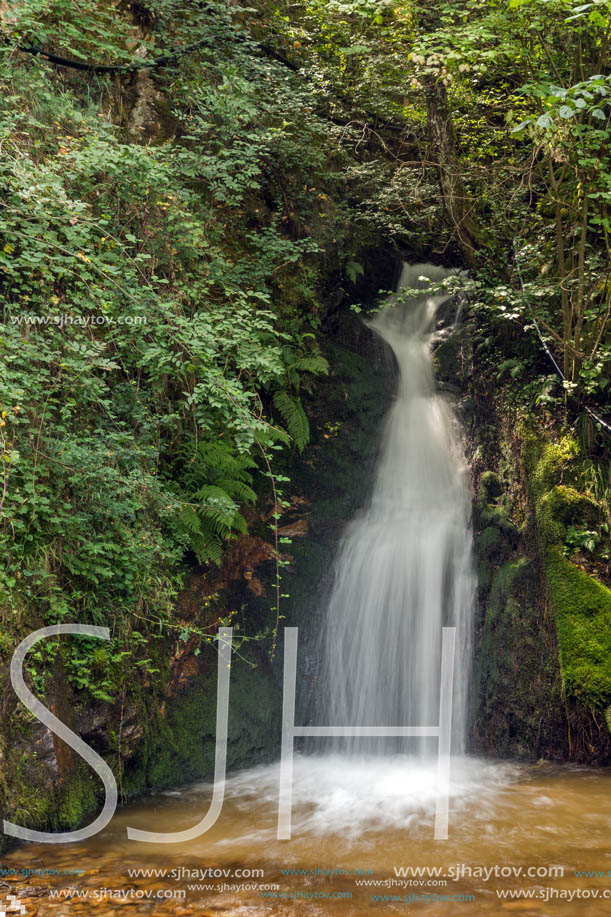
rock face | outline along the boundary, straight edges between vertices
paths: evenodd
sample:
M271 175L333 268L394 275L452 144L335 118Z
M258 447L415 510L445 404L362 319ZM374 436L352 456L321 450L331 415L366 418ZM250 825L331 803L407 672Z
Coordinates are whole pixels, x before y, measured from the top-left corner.
M473 527L479 584L472 705L472 743L475 751L519 758L568 760L591 764L608 764L611 760L608 711L611 700L611 591L597 578L604 575L604 566L570 554L565 542L568 526L586 523L599 512L591 495L583 491L583 468L576 439L562 434L560 422L549 421L545 430L540 419L517 407L508 387L482 358L474 317L468 317L436 351L438 376L458 397L468 443L474 487Z
M126 124L128 138L133 142L158 143L173 137L177 127L176 119L172 116L170 103L167 97L158 90L149 70L144 69L135 72L131 78L131 83L126 92L126 97L128 113ZM136 50L134 57L145 59L147 50L142 46Z

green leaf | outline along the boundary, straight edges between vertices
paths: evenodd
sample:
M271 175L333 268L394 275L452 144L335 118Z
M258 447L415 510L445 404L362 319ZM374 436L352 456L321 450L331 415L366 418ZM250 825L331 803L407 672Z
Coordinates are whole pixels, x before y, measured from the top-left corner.
M545 129L550 129L553 125L553 120L550 114L546 113L540 115L536 122L536 125Z

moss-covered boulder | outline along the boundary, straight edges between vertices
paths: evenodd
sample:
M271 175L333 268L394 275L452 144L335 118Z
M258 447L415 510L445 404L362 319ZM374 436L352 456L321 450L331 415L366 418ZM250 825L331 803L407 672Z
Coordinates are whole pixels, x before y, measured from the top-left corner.
M579 724L578 735L570 738L571 746L582 745L581 752L589 751L596 759L608 757L610 744L606 713L611 703L611 590L589 573L575 564L567 557L564 543L568 526L583 523L592 525L598 514L598 507L590 496L577 490L571 481L571 464L578 452L577 444L568 436L553 444L527 428L524 432L524 464L530 497L534 512L549 601L556 625L559 659L566 701L573 713L573 720L580 723L580 714L584 714L588 722L588 729Z

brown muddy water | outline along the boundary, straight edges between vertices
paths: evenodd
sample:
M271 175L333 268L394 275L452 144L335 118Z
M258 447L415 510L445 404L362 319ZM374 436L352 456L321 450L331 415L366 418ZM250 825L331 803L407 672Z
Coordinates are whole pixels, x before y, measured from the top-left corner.
M180 831L198 823L207 810L212 786L201 784L164 792L119 810L106 830L85 842L61 845L28 844L12 851L3 860L0 915L8 893L20 898L6 914L44 915L119 914L263 917L270 915L357 915L392 914L449 915L514 914L527 915L611 915L611 771L547 765L525 766L466 758L453 762L449 840L434 841L435 763L402 757L352 758L325 756L295 758L292 840L276 840L279 765L260 766L228 777L222 813L211 831L186 844L152 844L129 841L126 826L160 832ZM410 874L410 867L438 868L439 878ZM80 870L82 875L35 874L36 870ZM535 896L518 899L496 894L521 891ZM137 869L159 870L158 875L133 875ZM576 871L599 871L596 877L575 876Z

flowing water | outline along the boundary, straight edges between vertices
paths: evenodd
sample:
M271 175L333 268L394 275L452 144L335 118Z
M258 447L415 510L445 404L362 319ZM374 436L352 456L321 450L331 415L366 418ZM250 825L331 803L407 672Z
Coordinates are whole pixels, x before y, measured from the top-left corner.
M445 296L419 295L382 312L372 325L394 350L400 375L396 397L388 417L370 503L349 528L340 550L323 642L320 722L341 725L433 725L438 723L441 627L452 624L457 630L449 837L444 841L433 840L436 787L435 742L354 738L323 750L314 738L294 760L292 840L277 840L279 764L251 768L228 778L220 818L206 834L186 844L140 844L127 839L126 827L173 833L197 824L209 807L213 787L203 784L164 792L120 810L102 833L75 845L26 845L5 856L0 881L0 907L7 892L19 893L26 915L120 914L189 915L242 917L400 914L443 915L519 914L530 915L611 915L611 774L607 771L549 765L528 766L479 760L462 754L466 729L470 634L474 584L470 558L469 495L459 433L451 408L435 390L430 349L435 314ZM423 273L438 281L444 273L427 265L405 269L401 284L413 287ZM79 870L83 875L23 875L23 870ZM396 874L402 867L439 869L438 874ZM73 887L71 900L53 898L54 891ZM496 894L521 891L535 895L518 900ZM134 875L137 869L158 870L158 874ZM577 870L595 871L600 875L575 876ZM375 895L394 895L396 900L372 900ZM195 875L206 868L215 875Z
M611 776L610 772L546 765L526 767L459 758L453 762L449 840L433 841L435 770L425 762L398 755L386 757L298 756L294 776L293 838L289 841L276 840L279 766L261 766L232 776L227 783L224 806L217 824L207 833L191 843L165 846L128 841L126 826L165 832L186 829L199 821L209 806L212 788L205 784L161 794L119 810L106 830L85 843L70 845L25 845L2 859L5 869L86 869L85 876L10 878L8 887L26 890L27 915L70 917L74 915L200 915L204 917L263 917L301 914L305 917L372 917L381 913L443 917L509 914L543 917L551 915L595 917L611 913L611 898L603 901L602 894L611 888L609 829L611 818ZM79 892L107 889L162 894L185 891L185 899L144 901L128 908L115 899L52 901L48 892L71 886ZM383 902L370 900L373 895L458 895L454 902ZM494 870L541 869L560 866L565 875L529 878L494 874ZM441 870L441 878L396 878L395 867L433 867ZM522 901L498 898L497 891L534 890L543 897ZM550 898L548 892L598 892L600 899ZM209 868L225 871L225 875L198 880L181 871ZM131 877L128 870L141 868L167 870L167 876ZM237 870L264 870L258 878L235 876ZM575 870L600 871L600 877L575 877ZM456 879L456 864L464 864L468 869ZM485 867L493 872L477 875L476 867ZM404 881L403 887L384 883Z
M370 504L350 526L337 559L336 578L323 635L323 678L319 687L324 719L332 725L432 726L438 724L442 626L455 626L457 640L454 693L453 750L463 750L466 729L469 652L475 584L471 560L470 494L456 419L445 398L436 391L432 365L431 342L437 310L450 296L444 291L396 298L371 321L371 327L392 347L399 371L396 396L387 420ZM441 281L451 273L445 269L424 264L403 266L398 292L426 288L430 281ZM395 738L350 739L350 747L385 753L398 746ZM409 740L423 755L432 750L432 741Z

